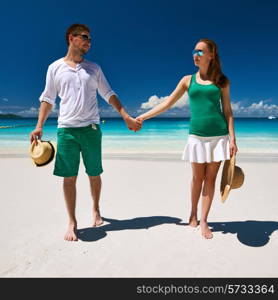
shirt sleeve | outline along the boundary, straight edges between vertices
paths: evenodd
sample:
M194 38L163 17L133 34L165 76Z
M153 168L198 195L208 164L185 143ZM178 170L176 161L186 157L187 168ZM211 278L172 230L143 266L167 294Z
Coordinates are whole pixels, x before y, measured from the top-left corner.
M46 81L45 88L41 95L39 99L41 103L43 101L44 101L49 103L54 106L57 95L57 91L55 85L54 78L50 67L48 67L46 78Z
M103 73L101 68L99 66L98 73L98 91L102 98L109 103L109 99L112 95L116 95L116 94L111 88Z

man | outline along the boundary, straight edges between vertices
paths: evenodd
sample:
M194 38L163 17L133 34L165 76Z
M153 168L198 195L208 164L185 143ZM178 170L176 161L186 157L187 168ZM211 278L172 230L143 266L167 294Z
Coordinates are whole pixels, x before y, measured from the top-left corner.
M100 120L96 95L98 91L101 96L119 112L129 129L136 131L141 128L141 124L127 114L116 95L109 85L100 67L96 64L84 59L83 56L89 51L91 43L90 30L87 25L79 24L73 24L67 29L66 36L68 47L68 51L65 57L57 60L50 65L47 72L45 89L39 99L41 103L40 108L37 125L30 135L30 142L37 143L37 139L41 139L43 132L43 126L55 102L57 95L61 98L58 121L57 144L57 151L54 170L54 175L64 177L63 184L64 195L69 218L69 222L68 229L65 235L65 240L70 241L77 241L77 222L75 214L76 198L76 182L80 160L80 151L89 178L93 203L93 222L92 226L100 226L103 222L99 209L99 204L101 188L101 179L100 175L103 171L102 169L101 150L101 131L99 125Z

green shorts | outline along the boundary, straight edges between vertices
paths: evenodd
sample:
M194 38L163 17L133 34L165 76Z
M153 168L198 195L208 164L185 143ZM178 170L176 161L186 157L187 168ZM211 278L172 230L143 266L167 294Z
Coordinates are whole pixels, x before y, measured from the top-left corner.
M102 135L100 127L98 124L94 124L85 127L69 128L58 128L57 135L57 151L55 161L55 166L53 174L59 176L64 177L68 177L77 176L79 168L80 160L80 152L81 152L83 160L84 165L86 169L86 173L90 176L96 176L100 175L103 171L102 167L101 146L101 141Z

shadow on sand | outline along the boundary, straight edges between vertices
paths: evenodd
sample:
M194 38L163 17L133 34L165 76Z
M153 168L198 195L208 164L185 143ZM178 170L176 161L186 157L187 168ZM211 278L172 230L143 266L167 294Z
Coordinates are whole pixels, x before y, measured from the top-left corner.
M271 234L278 229L278 222L272 221L262 221L249 220L245 221L223 222L208 222L213 232L221 232L224 234L229 233L236 234L237 238L242 244L253 247L260 247L265 245L269 242ZM80 240L89 242L96 241L105 237L108 231L131 230L142 229L146 229L164 224L173 224L187 226L189 223L181 223L182 219L166 216L151 216L149 217L141 217L124 220L119 220L107 218L103 218L103 220L110 223L99 227L91 227L78 230L78 237Z
M245 221L225 222L209 222L209 226L211 227L213 232L222 232L223 234L230 233L236 234L238 239L242 244L253 247L260 247L265 245L270 241L270 236L274 231L278 230L278 222L272 221L262 221L249 220Z
M78 239L89 242L96 241L103 238L107 235L107 231L129 230L140 229L148 229L148 228L164 224L178 224L182 219L166 216L151 216L149 217L140 217L131 219L123 220L119 220L107 218L102 217L104 221L109 222L109 224L104 225L100 227L91 227L77 230Z

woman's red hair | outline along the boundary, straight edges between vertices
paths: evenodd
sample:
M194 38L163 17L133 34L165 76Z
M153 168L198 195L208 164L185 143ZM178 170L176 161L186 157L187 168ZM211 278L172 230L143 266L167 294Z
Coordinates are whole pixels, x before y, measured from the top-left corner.
M204 42L207 46L213 57L211 61L210 62L207 74L210 80L216 85L221 88L226 87L229 82L228 78L224 75L221 69L221 65L219 56L217 46L215 42L209 39L200 39L199 42Z

